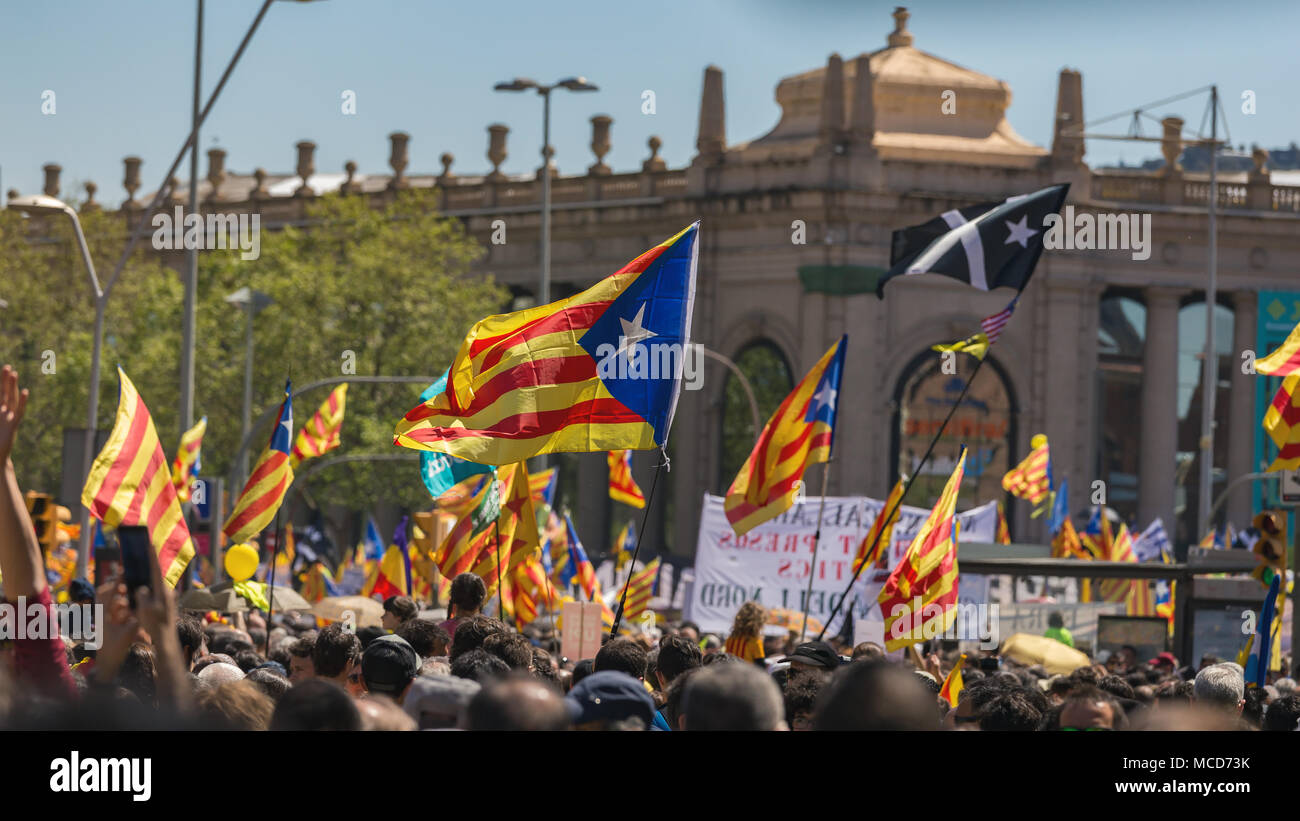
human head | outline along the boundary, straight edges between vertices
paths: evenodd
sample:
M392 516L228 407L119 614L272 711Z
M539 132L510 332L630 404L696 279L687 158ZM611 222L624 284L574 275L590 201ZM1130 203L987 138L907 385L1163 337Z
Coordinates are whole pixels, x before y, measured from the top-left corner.
M873 642L863 642L854 647L851 654L851 660L856 661L863 659L871 660L884 658L885 655L884 650L880 645Z
M503 632L507 630L506 626L496 619L480 615L473 615L460 621L456 627L449 652L449 659L453 662L461 655L472 650L481 648L488 635L498 632Z
M289 648L289 679L291 683L295 684L315 676L316 672L312 658L315 641L315 635L296 640Z
M500 658L481 649L475 649L456 657L451 663L450 671L452 676L471 680L484 685L492 679L509 674L510 668L508 664Z
M1244 704L1245 681L1243 669L1234 663L1224 662L1203 668L1196 676L1193 683L1193 698L1196 702L1217 707L1239 714Z
M656 674L662 688L666 689L675 679L688 670L700 667L702 663L702 654L697 644L681 636L668 636L660 641L655 667Z
M979 722L981 731L1014 731L1027 732L1037 730L1043 716L1041 711L1028 699L1023 689L1008 689L998 695L981 709Z
M1064 627L1064 619L1062 613L1058 611L1052 611L1048 617L1048 627L1054 629L1060 629Z
M362 676L368 692L387 696L400 704L408 687L420 670L421 659L408 642L396 635L386 635L377 638L364 650L361 661Z
M270 723L270 730L301 731L317 731L328 730L355 731L361 729L361 719L353 698L339 685L330 680L315 678L297 683L284 694L276 705Z
M839 668L841 661L840 657L828 643L819 641L809 641L797 646L792 654L786 656L784 660L790 662L792 670L796 672L815 672L825 675L829 675Z
M513 670L530 671L532 667L534 647L522 634L502 631L488 636L483 643L483 650L503 660Z
M923 686L918 677L887 662L874 660L854 662L838 670L820 701L814 717L814 727L818 730L938 730L933 694Z
M480 577L473 573L466 572L460 574L453 579L449 593L449 602L452 616L457 619L463 619L477 613L487 595L486 585ZM461 626L457 626L458 633Z
M244 679L254 684L274 702L278 702L279 698L292 686L290 680L269 668L264 667L255 669L248 673Z
M625 673L615 670L606 670L592 673L573 686L565 699L576 730L647 730L653 718L654 702L642 682Z
M467 712L467 730L524 731L556 731L568 729L571 721L565 701L556 688L525 674L515 672L505 677L491 681L470 701Z
M221 662L205 665L197 675L200 680L213 687L229 682L242 680L246 674L236 665Z
M594 660L594 672L617 671L625 673L639 680L644 678L647 664L647 653L640 644L627 638L620 637L608 642L598 651Z
M312 651L312 661L317 677L333 680L343 687L348 675L359 662L361 657L361 642L354 633L345 629L341 623L332 623L319 632L315 640Z
M678 635L698 645L700 638L700 629L694 622L684 621L678 629Z
M199 709L202 723L212 729L223 730L244 730L259 731L267 729L274 709L274 701L252 681L235 680L202 690L198 695Z
M364 698L355 700L361 720L361 730L366 731L412 731L418 729L416 721L395 702L386 696L377 694L369 694Z
M1300 720L1300 695L1293 694L1280 696L1268 704L1265 710L1262 723L1262 729L1266 731L1295 731Z
M767 619L767 611L762 605L755 601L746 601L740 607L734 617L731 629L731 635L751 638L760 636Z
M201 620L192 614L184 613L177 618L177 629L183 657L182 661L188 671L192 669L194 661L207 653L206 638Z
M477 681L448 675L426 675L418 676L411 685L402 706L417 723L419 729L445 729L457 727L470 702L482 687Z
M813 729L813 719L817 698L825 682L822 676L803 674L795 674L787 679L783 692L784 714L787 725L794 731L807 731Z
M1091 686L1082 686L1070 692L1060 707L1056 722L1059 729L1069 731L1111 730L1122 729L1126 724L1124 712L1119 704L1110 694Z
M788 729L783 717L783 706L781 692L772 678L751 664L722 664L708 666L691 675L682 696L682 710L686 730L720 730L767 731Z
M405 639L416 651L423 658L427 658L446 655L448 644L450 640L446 631L437 624L430 620L419 618L414 618L400 624L395 630L396 634Z
M415 618L418 612L418 608L413 599L407 596L391 596L383 601L383 615L381 619L381 625L385 630L394 631L402 624Z

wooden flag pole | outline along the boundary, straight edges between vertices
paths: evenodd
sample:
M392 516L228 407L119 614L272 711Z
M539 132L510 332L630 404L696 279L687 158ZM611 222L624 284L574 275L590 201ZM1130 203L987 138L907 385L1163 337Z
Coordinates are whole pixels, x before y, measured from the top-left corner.
M987 358L987 353L985 358L980 358L958 397L918 463L894 506L886 512L884 521L889 521L895 511L901 508L912 486L919 476L951 419L961 404ZM835 605L830 615L816 639L820 641L843 605L867 562L863 561L859 564L839 601ZM873 555L884 529L883 527L866 553L868 556Z
M615 613L612 627L609 635L611 639L616 637L623 616L626 598L630 585L630 581L634 574L635 563L642 544L646 524L651 511L651 507L657 486L660 474L668 461L667 452L661 449L663 460L657 467L653 478L650 491L646 501L645 511L632 557L629 563L629 571L623 584L623 588L618 607Z
M267 627L268 635L272 625L272 616L274 604L274 589L276 558L280 548L283 524L281 514L281 509L277 508L275 516L276 525L275 540L270 557L270 569L268 574L267 595L268 603L267 620Z
M803 612L803 622L800 633L800 643L803 643L806 636L811 600L813 580L815 575L817 552L818 550L828 482L830 460L824 463L823 478L817 522L812 553L810 561L808 585L805 598ZM820 633L817 639L820 640Z

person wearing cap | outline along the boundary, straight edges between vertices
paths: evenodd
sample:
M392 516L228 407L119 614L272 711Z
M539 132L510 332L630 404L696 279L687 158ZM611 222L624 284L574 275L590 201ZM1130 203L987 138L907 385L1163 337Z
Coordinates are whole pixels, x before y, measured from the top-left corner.
M811 671L823 675L828 676L841 665L841 658L826 642L812 641L799 645L792 654L784 657L781 662L789 662L794 673Z
M1171 653L1167 651L1158 654L1147 663L1155 667L1164 675L1172 675L1179 665L1177 658Z
M452 729L457 727L469 704L481 689L481 685L473 680L446 675L420 675L411 683L402 706L417 723L420 729Z
M417 617L418 608L413 599L407 596L399 596L395 595L383 600L383 615L381 619L381 625L385 631L394 632L403 624Z
M576 730L647 730L653 720L654 702L640 681L625 673L613 670L607 670L592 673L573 686L565 700Z
M374 639L366 648L362 655L361 665L362 677L367 691L388 696L401 706L412 682L419 673L421 660L412 646L398 635L385 635Z

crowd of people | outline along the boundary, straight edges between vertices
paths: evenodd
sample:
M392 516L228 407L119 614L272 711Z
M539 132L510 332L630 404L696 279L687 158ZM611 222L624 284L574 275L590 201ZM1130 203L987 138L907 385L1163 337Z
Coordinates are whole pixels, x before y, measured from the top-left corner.
M164 585L155 556L152 583L129 591L121 578L110 578L97 590L79 581L75 597L98 608L99 619L91 636L64 636L57 629L14 631L14 619L49 612L53 606L41 554L9 454L26 403L12 368L0 373L0 570L9 622L0 646L0 727L18 729L427 730L607 730L662 731L886 730L1081 731L1150 729L1295 730L1300 716L1300 694L1292 677L1247 690L1241 666L1207 658L1194 670L1166 652L1142 664L1131 647L1066 674L1051 675L1041 666L1021 666L993 652L968 657L938 644L897 659L872 642L849 647L838 640L801 642L798 633L766 634L767 611L753 601L740 606L727 636L702 632L696 624L680 621L605 639L593 658L566 659L551 621L541 618L521 631L481 611L488 592L481 578L467 572L452 580L445 620L405 596L387 598L380 626L354 628L347 622L322 623L302 612L207 614L178 611L175 594Z

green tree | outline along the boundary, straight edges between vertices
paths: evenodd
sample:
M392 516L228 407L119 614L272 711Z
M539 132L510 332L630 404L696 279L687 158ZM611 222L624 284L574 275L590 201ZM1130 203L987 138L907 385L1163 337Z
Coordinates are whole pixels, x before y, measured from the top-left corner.
M472 322L503 307L508 294L490 278L469 273L481 250L458 221L438 216L432 191L407 191L380 209L362 197L325 196L310 206L305 226L262 233L259 258L244 261L237 250L208 250L199 255L196 338L195 414L209 417L203 448L203 473L222 476L229 472L240 438L244 361L244 315L223 298L244 285L269 294L275 302L254 321L253 419L281 398L286 376L298 385L344 374L344 362L355 362L355 375L433 375L446 368ZM66 220L51 220L38 227L11 213L0 213L0 296L10 304L1 314L0 357L17 364L33 398L15 455L25 486L57 489L63 427L84 427L93 317L91 294ZM179 364L183 290L174 268L183 264L184 252L137 253L114 288L107 311L99 428L111 428L116 408L115 363L121 363L150 408L169 459L179 442ZM356 463L327 469L310 478L310 491L317 502L364 510L378 502L416 509L429 504L414 463ZM422 385L356 385L350 385L340 453L395 452L391 435L396 421L417 402ZM92 212L81 216L95 258L106 277L128 237L120 216ZM295 425L301 427L327 395L323 388L295 402ZM58 364L54 374L41 374L42 351L54 350ZM264 429L253 436L250 460L255 460L270 433Z

